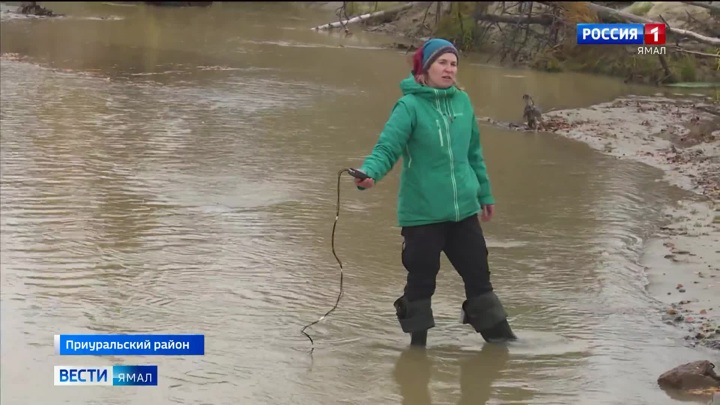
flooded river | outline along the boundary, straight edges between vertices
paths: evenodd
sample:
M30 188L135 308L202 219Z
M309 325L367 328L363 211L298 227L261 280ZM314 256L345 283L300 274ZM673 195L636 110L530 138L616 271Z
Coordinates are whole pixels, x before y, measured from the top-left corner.
M357 193L348 177L343 182L336 246L345 270L345 294L338 310L309 331L316 345L313 355L301 328L332 308L339 290L339 269L330 249L338 169L359 165L374 143L399 93L398 82L408 72L403 53L381 47L391 39L359 32L347 38L308 29L332 19L333 12L308 11L285 4L217 3L206 9L161 9L106 3L44 3L66 18L49 20L3 17L1 29L2 62L1 121L2 404L23 404L643 404L675 403L655 385L658 374L684 361L707 358L701 351L681 347L681 331L662 323L656 311L663 307L646 294L643 270L637 263L644 239L654 227L664 205L685 195L659 181L658 171L600 155L581 144L553 136L529 135L481 127L483 144L498 203L496 217L485 227L495 285L522 340L508 347L484 345L468 326L457 323L463 292L461 281L444 257L434 302L436 321L426 352L407 351L408 337L401 333L391 304L401 291L406 273L400 263L400 234L394 223L398 169L372 191ZM476 104L478 115L519 121L522 94L529 91L545 109L585 106L628 93L652 93L654 89L630 88L611 78L498 69L469 56L461 61L460 79ZM53 355L54 333L197 333L206 335L205 357L65 357ZM52 387L53 365L110 365L114 364L159 364L159 387Z

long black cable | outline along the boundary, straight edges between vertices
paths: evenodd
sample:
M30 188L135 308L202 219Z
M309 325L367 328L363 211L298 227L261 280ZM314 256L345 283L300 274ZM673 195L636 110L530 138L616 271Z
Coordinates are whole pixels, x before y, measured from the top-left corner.
M340 284L339 293L333 307L317 320L303 327L301 331L310 341L312 346L310 352L314 351L314 340L304 331L308 328L320 322L324 319L337 308L343 293L343 281L344 277L343 270L343 266L341 261L338 257L335 250L335 233L340 211L340 185L341 177L344 172L348 172L348 169L343 169L338 172L337 185L337 193L336 214L331 236L331 246L332 252L338 263L340 268Z

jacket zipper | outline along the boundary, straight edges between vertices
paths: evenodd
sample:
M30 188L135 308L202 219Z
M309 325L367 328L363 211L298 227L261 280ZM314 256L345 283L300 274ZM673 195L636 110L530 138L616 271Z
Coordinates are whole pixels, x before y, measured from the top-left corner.
M451 146L450 133L450 128L447 120L442 112L439 98L436 91L436 100L437 110L440 114L443 120L445 126L448 146L447 145L450 160L451 180L453 188L453 199L456 217L456 221L460 220L457 186L456 177L455 179L454 160ZM438 127L438 131L440 139L440 144L442 148L444 146L443 137L439 120L436 119L436 124ZM446 105L446 109L448 114L450 113L447 107L447 100L443 100Z
M456 216L456 221L460 221L459 214L459 210L457 186L455 175L454 164L454 160L451 145L450 134L450 130L449 125L447 120L443 115L443 118L446 128L447 141L448 145L448 149L450 160L451 175L451 179L453 187L454 201L454 205Z
M439 122L440 121L436 119L436 123L438 130L438 134L441 148L442 147L444 146L443 140L443 136L441 131L441 127Z

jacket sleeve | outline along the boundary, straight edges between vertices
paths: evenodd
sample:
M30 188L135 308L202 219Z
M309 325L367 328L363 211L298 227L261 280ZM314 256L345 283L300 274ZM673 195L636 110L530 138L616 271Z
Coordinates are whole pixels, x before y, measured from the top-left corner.
M480 186L478 192L478 200L481 205L491 205L495 204L495 200L492 194L492 189L483 155L482 146L480 140L480 133L479 128L475 114L473 112L472 119L472 130L468 156L469 162L477 177Z
M413 130L414 116L414 111L409 107L405 101L401 99L395 105L370 155L366 157L360 169L372 178L377 182L381 180L389 173L400 157L408 141Z

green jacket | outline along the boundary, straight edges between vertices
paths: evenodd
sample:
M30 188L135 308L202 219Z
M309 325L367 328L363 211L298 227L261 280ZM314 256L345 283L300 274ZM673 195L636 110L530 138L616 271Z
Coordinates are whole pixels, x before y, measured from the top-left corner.
M478 126L471 101L467 93L453 86L447 89L437 89L420 85L410 75L399 84L404 95L397 101L376 144L360 169L378 182L392 169L400 156L404 157L398 195L397 212L398 224L402 227L449 221L459 221L479 212L482 205L495 204L483 156Z

